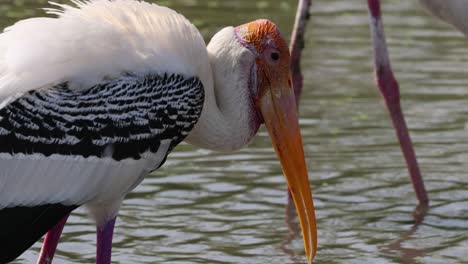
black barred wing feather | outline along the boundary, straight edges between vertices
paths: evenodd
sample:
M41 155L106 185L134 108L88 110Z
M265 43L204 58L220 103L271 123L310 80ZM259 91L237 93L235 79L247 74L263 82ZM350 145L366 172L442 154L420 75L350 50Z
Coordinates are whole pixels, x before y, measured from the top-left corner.
M79 206L90 202L103 203L119 200L135 187L149 172L161 166L169 152L188 135L201 114L204 97L202 83L196 78L187 78L177 75L155 75L141 76L127 75L120 78L106 81L84 90L73 90L65 83L46 90L39 90L15 97L0 99L0 225L7 227L0 230L0 263L12 261L35 242L63 217Z
M139 159L141 154L149 151L156 152L162 140L171 140L169 151L186 137L197 121L202 110L204 96L202 82L197 78L188 78L178 75L151 75L143 76L126 75L121 78L105 81L86 90L73 90L65 83L56 86L52 89L31 91L0 110L0 153L42 154L47 157L54 154L90 157L111 157L116 161L128 158Z

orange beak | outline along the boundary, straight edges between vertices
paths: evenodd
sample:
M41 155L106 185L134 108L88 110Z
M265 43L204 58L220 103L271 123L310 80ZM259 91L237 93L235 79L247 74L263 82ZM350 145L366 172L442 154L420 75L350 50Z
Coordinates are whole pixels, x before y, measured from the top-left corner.
M270 83L270 89L264 89L264 92L258 101L258 107L262 115L276 152L279 158L300 220L306 255L309 262L312 261L316 254L317 242L317 234L315 213L305 160L301 136L299 128L298 116L294 93L287 81L282 84L278 84Z

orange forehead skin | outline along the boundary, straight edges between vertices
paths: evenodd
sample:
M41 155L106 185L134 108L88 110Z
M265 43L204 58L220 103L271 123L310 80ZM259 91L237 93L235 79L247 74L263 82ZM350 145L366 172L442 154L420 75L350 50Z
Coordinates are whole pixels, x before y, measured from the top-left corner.
M278 94L278 90L285 89L292 89L291 85L290 64L290 58L289 49L284 39L281 35L276 25L270 21L265 19L260 19L237 27L237 31L244 45L251 50L255 50L257 53L256 61L257 71L257 99L262 97L268 89ZM271 54L270 52L264 53L267 48L274 49L270 51L279 53L279 61L273 62L271 60Z
M281 51L288 50L286 42L281 35L276 25L270 21L265 19L260 19L245 24L239 27L242 39L255 47L258 53L262 53L267 47L273 47Z

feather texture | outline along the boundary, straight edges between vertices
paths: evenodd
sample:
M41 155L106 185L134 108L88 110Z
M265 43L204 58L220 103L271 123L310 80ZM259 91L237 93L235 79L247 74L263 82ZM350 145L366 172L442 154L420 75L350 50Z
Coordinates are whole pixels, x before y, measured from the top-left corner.
M215 36L208 50L198 30L183 16L165 7L133 0L97 0L81 1L75 0L73 6L58 4L46 10L54 18L34 18L21 21L6 29L0 36L0 169L0 210L12 210L16 207L32 207L58 204L69 209L85 204L99 226L116 216L122 200L149 173L163 164L168 153L191 132L191 143L213 149L230 151L241 147L252 139L260 125L252 100L251 82L256 56L238 42L232 27L225 28Z
M203 86L197 78L185 78L180 75L155 75L139 76L127 75L120 78L99 83L88 89L72 90L65 84L58 85L51 89L41 90L33 90L0 110L0 152L16 154L17 153L29 154L40 153L46 156L54 154L105 157L111 157L115 160L130 158L139 159L141 153L157 149L162 139L171 139L174 144L171 149L188 135L199 117L203 100Z
M201 113L203 104L203 87L197 78L185 78L175 75L127 76L101 83L88 89L71 90L64 85L40 91L31 91L0 110L0 174L0 208L20 206L35 206L45 204L79 205L87 204L102 210L94 210L98 223L107 217L114 217L124 196L134 188L148 174L162 165L169 152L186 137L197 121Z
M76 7L56 4L56 9L46 9L50 14L58 16L54 18L34 18L23 20L6 29L0 36L0 99L35 89L49 88L59 83L68 82L72 89L87 88L99 82L104 78L116 78L123 72L131 72L143 74L171 72L189 76L199 76L204 84L207 76L211 74L205 44L198 30L183 16L170 9L153 4L130 0L94 0L90 1L74 1Z

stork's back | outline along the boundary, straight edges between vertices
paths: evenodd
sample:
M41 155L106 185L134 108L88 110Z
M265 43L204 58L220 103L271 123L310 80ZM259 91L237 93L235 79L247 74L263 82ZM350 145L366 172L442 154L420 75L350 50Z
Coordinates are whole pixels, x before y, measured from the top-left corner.
M150 73L162 74L167 71L188 76L196 76L203 80L210 71L205 43L197 29L184 17L171 9L153 4L131 0L93 0L85 2L74 1L76 7L56 4L58 9L47 9L48 13L59 17L53 18L34 18L21 21L6 29L0 36L0 99L18 93L49 87L59 83L68 82L70 86L77 89L90 87L105 78L113 78L125 72L144 75Z

